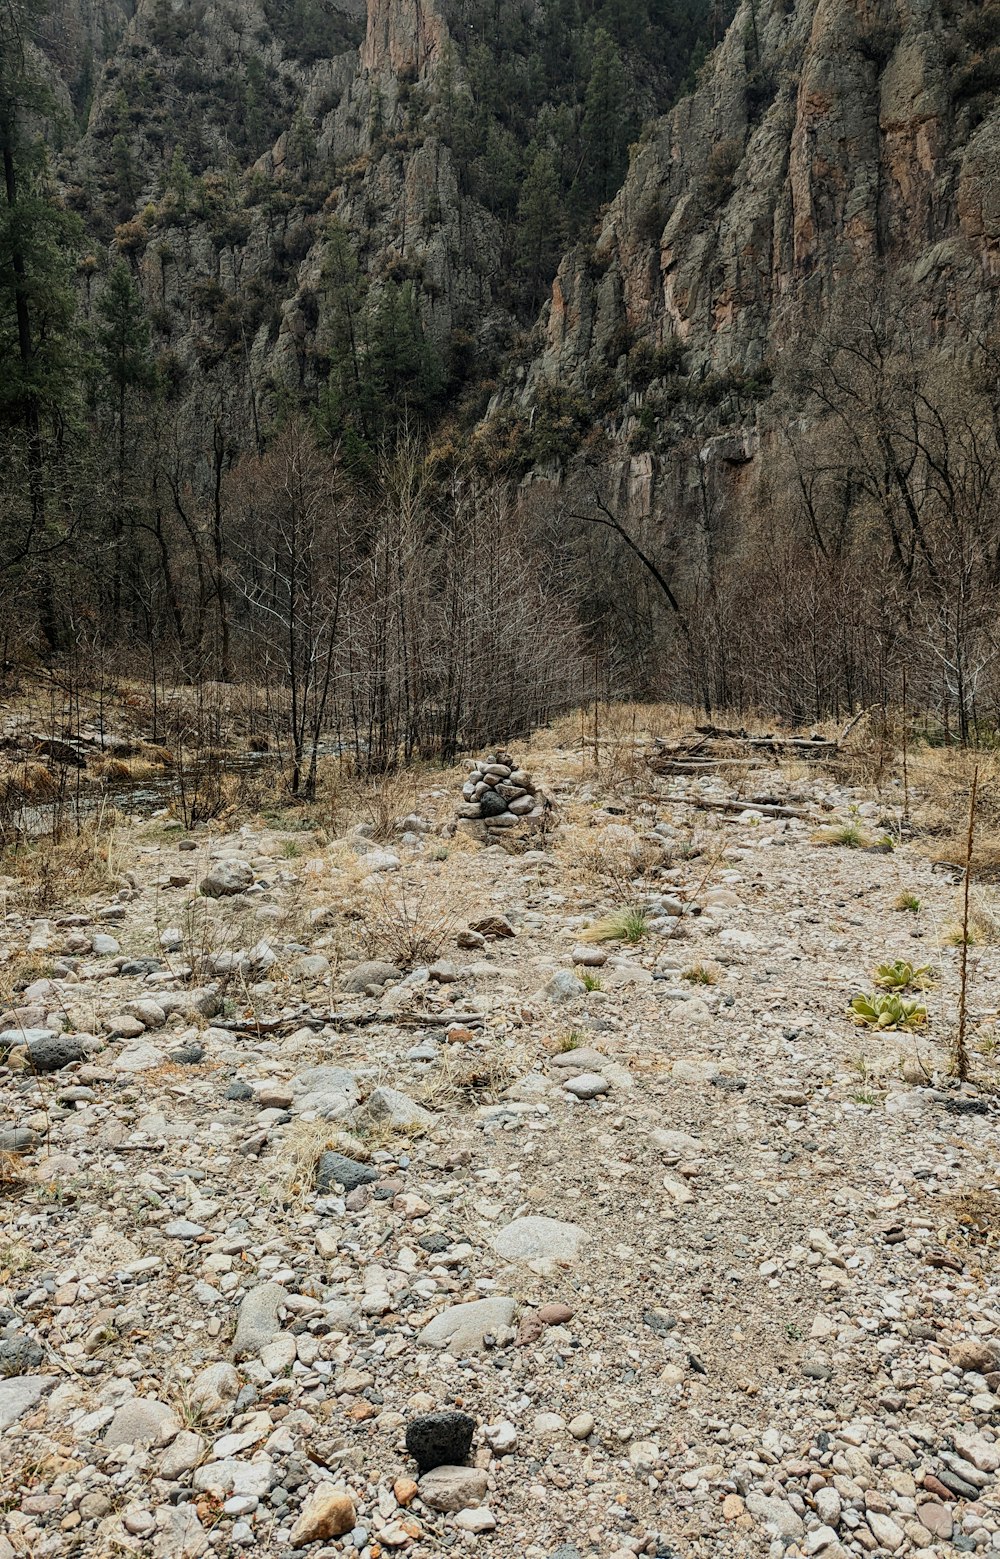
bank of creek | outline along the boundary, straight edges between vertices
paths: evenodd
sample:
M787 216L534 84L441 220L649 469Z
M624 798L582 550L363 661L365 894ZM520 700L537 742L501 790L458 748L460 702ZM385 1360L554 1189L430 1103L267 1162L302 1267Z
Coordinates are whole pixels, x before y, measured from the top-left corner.
M568 729L513 754L555 798L559 823L532 836L520 822L489 847L455 821L469 766L406 776L395 827L340 812L334 827L239 810L189 830L159 808L160 781L140 787L101 885L39 905L12 873L2 934L0 1339L1 1555L358 1555L474 1553L512 1559L1000 1554L995 1043L997 947L975 947L968 1083L948 1078L959 960L947 937L958 885L904 835L887 854L817 842L815 830L850 821L879 840L898 803L822 773L764 769L743 788L793 801L803 817L703 813L685 801L733 793L716 775L604 788ZM847 1004L891 958L933 966L927 1024L915 1033L855 1028ZM635 917L616 939L599 922L627 908Z

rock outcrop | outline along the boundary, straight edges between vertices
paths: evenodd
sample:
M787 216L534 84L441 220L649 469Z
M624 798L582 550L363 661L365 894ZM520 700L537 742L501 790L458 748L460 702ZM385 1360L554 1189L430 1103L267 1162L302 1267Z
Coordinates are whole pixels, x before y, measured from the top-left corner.
M542 318L543 342L530 367L494 399L493 412L534 405L555 387L598 403L624 508L636 515L651 511L655 487L674 480L657 451L664 412L674 420L693 388L701 393L689 423L701 439L706 463L732 472L752 461L767 420L767 386L785 354L816 331L848 289L875 273L913 299L913 322L928 340L947 332L957 310L985 315L1000 272L1000 9L888 0L745 0L721 45L703 70L699 87L645 134L594 242L565 254Z

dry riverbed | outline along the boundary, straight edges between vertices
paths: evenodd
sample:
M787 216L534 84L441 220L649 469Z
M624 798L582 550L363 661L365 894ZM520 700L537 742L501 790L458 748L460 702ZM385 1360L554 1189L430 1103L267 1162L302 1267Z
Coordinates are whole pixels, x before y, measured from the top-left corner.
M971 950L971 1082L959 1088L946 1075L957 993L956 880L907 842L887 854L815 842L816 828L853 819L877 841L896 807L820 775L751 774L745 789L797 801L804 818L702 814L681 798L733 793L722 780L643 782L631 800L587 777L579 751L550 747L530 764L559 800L562 822L541 849L451 835L462 776L426 776L393 838L324 837L250 823L185 833L162 817L122 828L115 843L119 887L36 913L22 895L2 926L7 1011L0 1022L0 1428L0 1555L277 1555L483 1555L485 1559L671 1559L1000 1553L1000 1325L994 1040L1000 962L989 940ZM873 966L897 958L934 966L926 1030L875 1034L850 1023L847 1002L872 986ZM587 941L587 927L627 902L646 912L638 941Z

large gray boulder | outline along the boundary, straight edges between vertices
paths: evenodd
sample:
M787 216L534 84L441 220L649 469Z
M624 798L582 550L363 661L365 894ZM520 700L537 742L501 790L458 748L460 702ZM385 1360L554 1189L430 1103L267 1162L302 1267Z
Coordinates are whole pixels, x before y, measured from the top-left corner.
M388 962L375 960L361 963L355 966L344 975L340 982L341 989L347 993L362 994L371 986L382 986L400 981L403 977L403 972L396 966Z
M234 896L244 892L254 883L254 873L249 863L241 859L233 857L215 862L200 884L200 890L203 895L215 898Z
M446 1348L452 1353L461 1354L481 1351L486 1336L493 1335L511 1324L515 1309L515 1299L503 1296L492 1297L451 1306L432 1319L421 1331L417 1340L419 1344L433 1347Z

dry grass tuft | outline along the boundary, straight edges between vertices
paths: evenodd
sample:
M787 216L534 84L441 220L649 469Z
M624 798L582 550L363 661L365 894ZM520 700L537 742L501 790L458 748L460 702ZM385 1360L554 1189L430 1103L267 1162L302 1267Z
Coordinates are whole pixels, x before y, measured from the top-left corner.
M937 1236L942 1246L969 1264L974 1271L982 1266L981 1276L991 1278L995 1270L996 1255L1000 1248L1000 1193L976 1187L934 1201L934 1211L938 1221Z
M302 1197L312 1192L315 1186L317 1164L324 1151L338 1146L339 1134L335 1126L330 1121L321 1120L313 1122L295 1122L284 1135L282 1143L282 1166L281 1189L287 1199Z
M27 1184L31 1178L29 1170L22 1157L15 1152L0 1151L0 1194L11 1194Z
M670 860L668 846L638 835L629 826L612 824L598 830L588 829L582 838L573 840L567 838L560 852L567 863L575 866L585 879L604 887L610 887L625 899L632 898L634 881L647 877Z
M15 954L5 963L0 966L0 1011L20 1004L20 992L35 980L49 977L52 972L52 961L49 955L36 952Z
M718 983L721 972L716 964L699 961L686 968L681 975L682 979L694 985L701 985L710 986Z
M171 749L159 744L151 743L142 743L139 749L138 757L162 768L172 767L174 763L174 755Z
M632 905L612 912L585 928L581 934L581 941L592 943L599 943L609 941L623 941L633 945L641 941L648 931L648 917L645 911L638 906Z
M38 804L54 799L59 793L59 779L48 766L40 762L28 761L15 766L0 782L0 804L6 809L19 807L25 804Z
M873 842L859 822L850 821L842 824L832 825L816 830L812 836L812 842L817 845L829 847L834 846L856 849L868 847Z
M459 1104L498 1103L504 1092L524 1069L515 1052L498 1042L492 1042L488 1049L463 1045L449 1045L442 1047L439 1061L435 1063L416 1096L419 1102L437 1111Z
M144 753L124 758L118 757L108 757L97 759L90 767L89 773L95 778L107 782L123 784L133 784L145 782L161 776L169 765L160 759L153 758Z
M945 945L961 947L964 943L969 946L995 945L1000 943L1000 913L995 902L982 894L977 894L971 903L966 936L961 920L949 925L943 933L942 940Z

